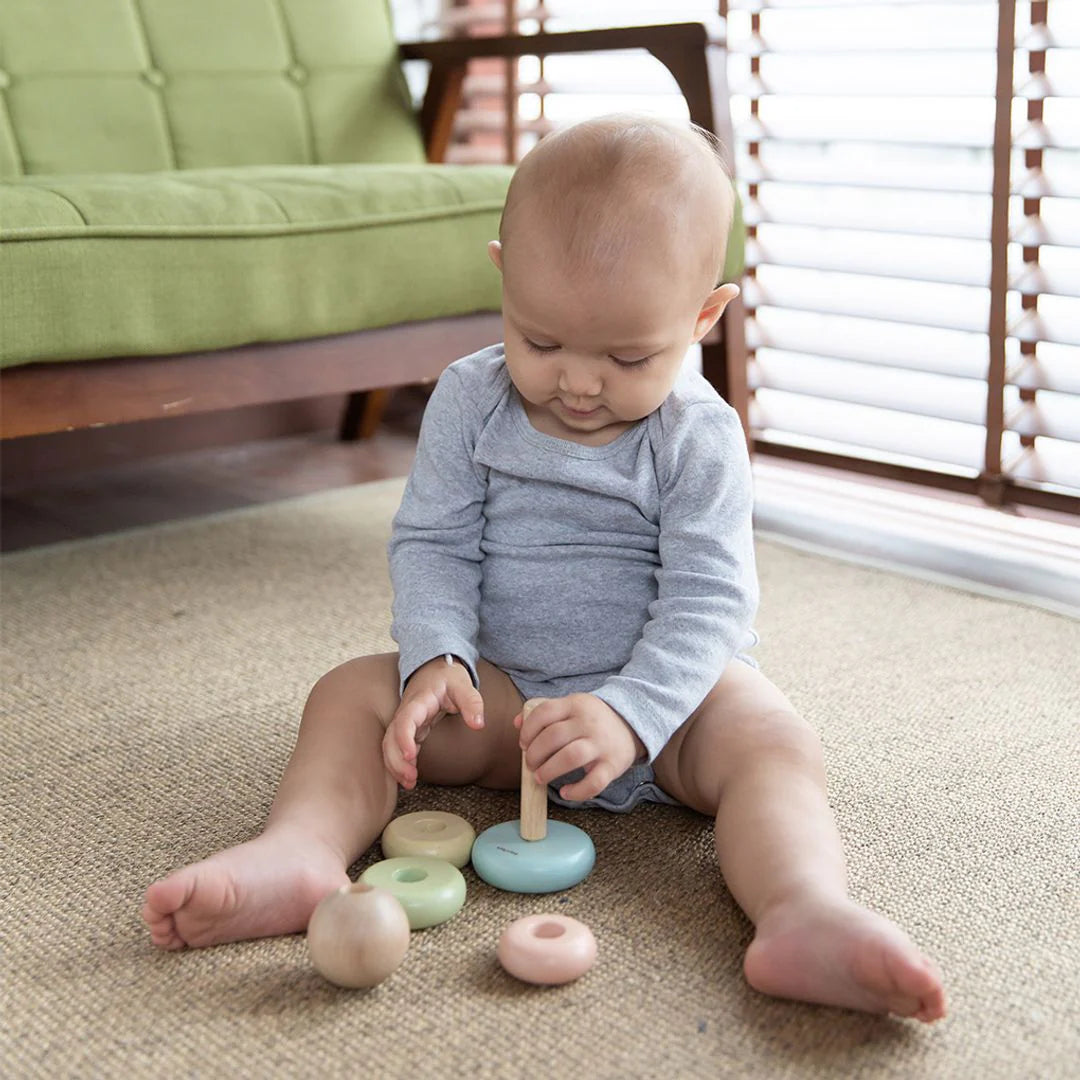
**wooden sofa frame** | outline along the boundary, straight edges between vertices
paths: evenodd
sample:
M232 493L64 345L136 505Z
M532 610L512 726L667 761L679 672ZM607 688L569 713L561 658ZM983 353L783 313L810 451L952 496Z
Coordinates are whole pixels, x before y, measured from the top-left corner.
M7 368L0 372L0 438L7 439L341 393L350 397L340 431L343 438L370 433L388 387L434 381L450 360L502 339L501 317L487 312L384 327L327 337L177 355L34 363ZM699 24L689 23L534 35L458 39L400 45L401 60L428 60L432 70L419 117L429 162L444 160L469 59L645 48L669 69L685 98L692 121L716 135L731 152L730 114L723 57L710 57L706 28ZM703 342L703 371L715 388L740 411L746 428L746 395L743 309L737 302L728 306L719 329Z

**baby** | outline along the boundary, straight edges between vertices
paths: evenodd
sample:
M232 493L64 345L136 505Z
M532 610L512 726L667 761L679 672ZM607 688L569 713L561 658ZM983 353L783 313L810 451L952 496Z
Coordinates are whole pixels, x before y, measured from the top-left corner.
M684 805L715 819L716 852L728 888L757 929L743 964L749 984L768 994L933 1021L945 1013L940 974L899 927L848 898L842 845L827 803L821 749L815 733L747 655L758 597L751 526L752 477L737 414L683 360L739 291L719 280L734 205L731 185L706 137L688 126L616 115L579 124L539 142L514 174L491 259L502 274L505 342L453 363L437 383L423 418L417 454L392 531L393 635L400 652L353 659L325 675L310 692L295 746L261 836L173 873L149 887L143 911L154 944L172 949L303 930L317 901L348 880L346 869L372 845L394 813L398 789L418 783L515 788L522 756L556 801L627 811L642 799ZM532 698L544 699L522 722L522 704Z

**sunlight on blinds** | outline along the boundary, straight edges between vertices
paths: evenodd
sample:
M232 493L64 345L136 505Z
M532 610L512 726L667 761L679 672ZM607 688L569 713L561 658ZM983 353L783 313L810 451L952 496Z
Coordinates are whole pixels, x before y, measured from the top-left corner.
M1009 243L1006 255L1007 282L1004 398L1002 408L1002 471L1006 478L1047 490L1080 491L1080 4L1067 0L1036 0L1017 4L1011 118L1010 196L1008 206Z
M727 31L740 179L746 184L749 264L745 295L753 317L748 327L753 424L758 448L906 466L977 481L985 475L993 197L997 3L876 2L856 6L837 0L731 0ZM1060 97L1033 123L1027 102L1050 91L1049 63L1030 73L1022 43L1047 46L1065 91L1076 94L1078 55L1063 63L1060 53L1071 47L1080 6L1053 1L1048 12L1073 10L1043 32L1047 4L1021 2L1017 13L1018 89L1012 108L1015 156L1038 147L1045 157L1034 175L1014 168L1008 334L1003 346L1009 369L999 406L1004 415L997 483L1031 482L1080 491L1078 357L1061 352L1080 344L1079 205L1075 200L1080 99ZM1055 183L1047 175L1051 147L1055 154Z

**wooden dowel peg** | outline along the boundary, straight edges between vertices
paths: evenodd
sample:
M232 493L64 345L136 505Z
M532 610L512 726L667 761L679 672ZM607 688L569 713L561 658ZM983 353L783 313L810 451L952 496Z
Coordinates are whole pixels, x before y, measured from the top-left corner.
M524 750L522 754L520 828L522 839L531 841L542 840L547 836L547 785L538 783L525 761ZM522 717L527 718L532 709L544 699L532 699L523 704Z
M547 785L538 783L525 761L524 751L522 757L520 830L523 840L535 841L544 839L547 834Z

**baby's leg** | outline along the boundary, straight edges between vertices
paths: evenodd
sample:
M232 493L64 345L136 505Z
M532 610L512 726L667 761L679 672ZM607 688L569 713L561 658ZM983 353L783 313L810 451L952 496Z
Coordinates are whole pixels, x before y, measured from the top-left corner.
M748 980L757 990L779 996L877 1012L891 1012L931 1022L944 1014L944 997L937 969L895 924L849 899L841 841L826 799L822 755L817 737L776 687L751 667L736 660L656 760L655 771L660 786L689 806L715 817L716 847L726 884L757 930L743 965Z
M348 880L347 868L374 843L396 808L397 787L382 763L383 733L399 703L396 652L351 660L325 675L312 690L304 710L298 737L261 835L175 872L149 886L142 913L155 945L171 949L302 931L317 901ZM507 675L481 660L479 667L486 723L480 732L467 728L458 716L447 716L436 725L423 746L418 762L420 780L446 784L482 783L490 787L516 787L520 768L518 737L512 722L522 700Z

